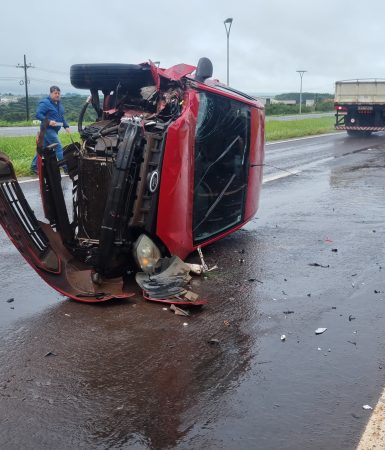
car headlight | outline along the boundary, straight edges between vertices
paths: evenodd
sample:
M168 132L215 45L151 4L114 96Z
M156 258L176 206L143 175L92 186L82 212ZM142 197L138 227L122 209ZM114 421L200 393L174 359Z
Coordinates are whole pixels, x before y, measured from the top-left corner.
M142 233L136 241L134 245L133 253L138 265L140 266L143 272L150 273L154 273L155 269L157 263L161 257L160 251L154 242L146 235Z

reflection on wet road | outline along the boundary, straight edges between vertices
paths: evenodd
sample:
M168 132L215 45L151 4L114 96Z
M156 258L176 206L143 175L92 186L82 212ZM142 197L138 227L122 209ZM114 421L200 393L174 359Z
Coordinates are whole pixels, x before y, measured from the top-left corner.
M2 344L0 351L0 447L8 449L72 449L76 448L183 449L354 449L370 413L362 409L362 405L376 403L385 379L385 284L384 280L385 188L385 145L382 137L353 140L340 135L266 146L266 177L283 172L270 166L291 171L302 167L297 174L265 183L258 216L242 230L204 250L206 262L220 267L206 278L193 278L193 289L209 301L208 305L188 318L175 316L161 306L144 302L139 294L132 300L96 305L85 305L65 300L40 281L0 232L0 329ZM35 184L24 184L23 188L37 213L41 214ZM314 329L326 326L325 334L315 336ZM288 337L283 343L279 338L283 333ZM199 262L194 254L190 262Z

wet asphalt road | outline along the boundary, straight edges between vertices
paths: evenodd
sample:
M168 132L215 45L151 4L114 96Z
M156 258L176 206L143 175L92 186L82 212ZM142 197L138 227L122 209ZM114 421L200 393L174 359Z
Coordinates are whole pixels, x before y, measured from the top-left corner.
M352 140L341 134L267 145L265 178L258 215L245 228L204 250L206 263L220 267L207 278L194 278L192 289L208 300L208 305L188 318L176 316L156 304L145 303L138 294L133 300L90 305L68 301L40 282L0 231L0 449L169 449L354 449L370 415L361 405L376 405L385 381L385 224L385 135ZM41 215L35 182L21 185L37 214ZM324 334L316 336L314 332L317 327L328 327ZM219 339L219 345L209 345L210 338ZM198 262L196 255L191 255L190 262ZM283 333L288 337L283 343L279 338Z

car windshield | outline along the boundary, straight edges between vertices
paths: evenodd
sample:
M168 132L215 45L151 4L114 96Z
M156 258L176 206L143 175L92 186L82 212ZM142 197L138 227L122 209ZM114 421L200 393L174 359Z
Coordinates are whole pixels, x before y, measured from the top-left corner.
M195 137L194 203L193 222L194 241L198 243L203 240L220 233L241 222L243 214L245 194L247 183L250 111L248 106L232 99L205 92L200 92L200 104Z

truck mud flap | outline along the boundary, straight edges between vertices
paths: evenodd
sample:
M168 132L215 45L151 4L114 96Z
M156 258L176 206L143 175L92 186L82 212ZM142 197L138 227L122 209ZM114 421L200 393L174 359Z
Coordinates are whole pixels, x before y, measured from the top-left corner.
M136 292L123 292L123 277L111 279L95 278L94 272L89 266L74 259L72 255L63 244L61 236L58 232L54 231L50 225L37 220L24 195L17 180L11 161L4 153L0 152L0 223L15 246L24 258L49 285L62 294L78 301L87 302L100 302L116 298L127 298L133 296Z

